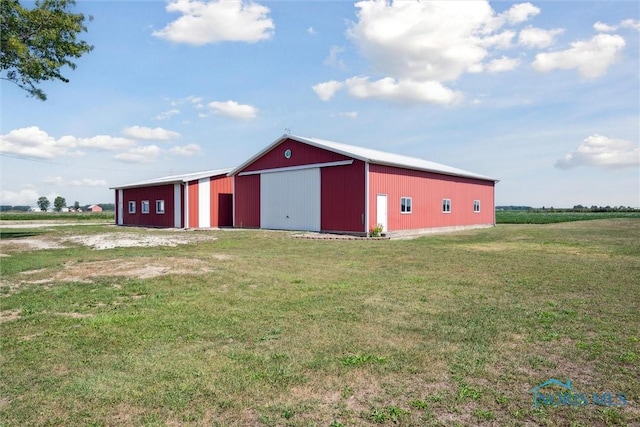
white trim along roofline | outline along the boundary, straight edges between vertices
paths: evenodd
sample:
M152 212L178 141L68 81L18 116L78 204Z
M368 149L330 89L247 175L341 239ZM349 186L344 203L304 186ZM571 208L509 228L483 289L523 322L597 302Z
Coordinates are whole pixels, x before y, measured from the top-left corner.
M167 176L123 185L111 187L109 189L123 189L141 187L154 186L163 184L180 183L184 183L208 177L212 177L224 175L227 175L234 169L230 168L215 170L184 174Z
M361 147L336 142L315 138L310 138L286 134L276 140L271 144L231 171L228 176L237 175L243 169L285 140L288 139L340 154L368 163L436 173L446 175L463 177L494 182L498 182L498 179L493 178L427 160Z
M238 173L238 176L254 175L258 174L291 171L307 169L349 165L353 163L353 160L346 160L342 161L339 161L323 163L306 164L304 165L285 167L259 170L254 171L242 172Z

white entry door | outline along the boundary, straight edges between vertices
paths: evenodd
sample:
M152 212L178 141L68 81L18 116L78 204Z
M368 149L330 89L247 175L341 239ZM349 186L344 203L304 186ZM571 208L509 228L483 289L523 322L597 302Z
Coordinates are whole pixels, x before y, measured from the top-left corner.
M383 232L387 232L387 195L383 194L378 194L376 202L376 224L381 224L383 228Z
M266 173L262 173L260 179L260 227L268 229L297 230L320 231L320 168L311 168L302 170Z

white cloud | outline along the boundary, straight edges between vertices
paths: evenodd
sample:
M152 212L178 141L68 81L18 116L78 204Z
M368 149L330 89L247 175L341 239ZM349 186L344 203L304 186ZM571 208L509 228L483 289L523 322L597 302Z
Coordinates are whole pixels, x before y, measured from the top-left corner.
M72 136L67 136L60 139L64 139L67 138L70 142L74 140L76 141L72 143L75 146L86 148L91 148L99 150L107 150L111 151L127 149L135 144L135 141L125 138L109 136L110 135L98 135L90 138L76 138Z
M621 20L620 27L625 28L629 28L634 29L638 31L640 31L640 21L638 20L630 19L626 19L622 21Z
M254 119L257 115L258 109L250 105L240 104L237 102L229 100L230 101L222 102L215 101L209 103L208 106L213 110L215 115L221 115L237 119Z
M612 138L596 134L585 139L578 147L556 163L556 167L564 169L581 166L592 166L608 168L637 167L640 163L640 147L636 142L635 144L630 141Z
M314 28L314 26L313 28L312 26L308 28L307 31L308 34L315 35L317 34L317 32Z
M335 66L339 68L344 68L345 66L344 62L340 58L339 60L339 55L345 51L344 47L333 45L335 46L331 46L329 55L323 62L324 65L331 66Z
M520 31L518 39L518 44L525 47L532 48L543 48L551 46L555 43L555 37L563 33L564 29L553 29L547 30L530 26Z
M497 34L484 37L479 41L479 45L485 48L495 47L501 49L506 49L510 48L512 44L512 40L515 36L515 32L510 30L506 30Z
M515 24L524 22L540 13L540 9L530 3L521 3L513 6L498 17L505 19L509 24Z
M166 5L167 12L177 12L183 15L169 24L161 30L152 32L154 36L174 42L198 45L228 41L248 42L252 43L271 38L275 27L274 22L268 16L270 9L257 3L234 0L203 1L195 0L173 0Z
M57 185L62 183L64 181L62 177L58 176L47 176L43 181L44 183Z
M620 28L629 28L634 29L640 31L640 21L632 19L626 19L621 21L618 25L610 25L599 21L594 24L593 27L596 31L601 32L607 32L609 33L617 31Z
M388 76L418 80L428 80L445 81L455 80L471 66L482 61L488 53L480 44L481 38L480 32L493 17L493 11L488 2L484 1L425 2L401 1L391 3L383 0L372 0L356 2L358 22L353 24L348 31L348 36L377 70Z
M617 26L608 25L608 24L597 21L593 26L594 29L599 32L613 32L617 30Z
M358 117L358 113L354 111L350 112L343 112L338 114L338 116L344 117L352 119L356 119Z
M85 187L103 187L107 186L107 181L102 179L92 179L88 178L76 179L66 179L60 176L47 176L43 181L44 183L51 184L59 186L64 185L64 186Z
M124 129L122 133L129 137L134 139L143 140L166 141L178 138L180 137L180 134L176 132L164 129L159 127L155 128L151 128L140 126L132 126Z
M154 119L160 121L168 119L173 116L180 114L180 110L178 109L172 109L167 111L159 113Z
M202 102L203 98L195 95L191 95L184 98L174 100L170 101L172 106L177 106L185 104L199 104Z
M97 179L84 178L80 179L76 179L69 181L69 185L72 186L76 186L97 187L103 187L107 185L107 181L103 179Z
M2 143L0 147L1 152L14 155L38 159L50 159L62 156L78 156L85 153L74 149L81 148L86 148L100 150L117 150L126 149L134 145L135 141L126 138L114 137L107 135L99 135L88 138L80 138L68 135L57 139L35 126L10 131L8 134L1 136Z
M113 158L123 162L130 163L148 163L152 162L162 153L162 149L155 145L151 145L145 146L131 148L127 152L118 154Z
M517 68L520 64L520 60L516 58L509 58L503 55L503 57L491 61L487 66L487 70L492 73L499 72L511 71Z
M46 133L36 126L31 127L16 129L1 137L0 152L4 153L33 158L44 159L51 159L55 157L64 155L69 151L70 147L66 141L57 140Z
M487 67L484 62L493 55L493 50L510 48L517 32L502 28L507 25L521 24L539 13L540 9L529 3L516 4L501 14L496 14L488 1L406 1L364 0L356 3L357 21L351 24L347 32L347 36L365 59L369 61L378 77L357 76L341 81L333 80L317 84L312 87L320 99L326 101L332 98L338 90L347 89L351 96L362 98L377 98L391 101L446 104L457 102L463 96L445 85L456 80L465 73L492 72L514 69L518 64L518 60L504 58L492 61ZM339 52L332 51L324 63L334 63Z
M173 155L184 157L193 157L191 156L202 154L202 148L197 144L188 144L183 146L178 146L171 148L168 152Z
M453 91L436 81L416 81L408 79L402 80L398 80L388 77L376 81L370 82L368 77L352 77L345 81L349 94L357 98L373 98L399 102L402 103L422 103L420 102L443 104L450 104L458 101L463 97L460 93Z
M314 91L322 101L327 101L331 99L335 94L339 90L344 86L344 83L333 80L317 84L311 87Z
M577 69L582 78L596 78L605 74L610 65L617 60L619 51L625 46L625 42L623 38L617 35L599 34L587 41L580 41L572 43L569 49L562 51L538 54L532 65L537 71L546 72L558 69Z
M0 189L0 204L4 205L23 206L36 206L37 200L41 195L31 186L26 186L26 188L15 191Z

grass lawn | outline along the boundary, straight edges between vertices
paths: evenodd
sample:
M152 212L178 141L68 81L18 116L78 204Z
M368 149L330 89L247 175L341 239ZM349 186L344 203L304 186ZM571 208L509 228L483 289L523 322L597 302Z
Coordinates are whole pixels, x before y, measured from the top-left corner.
M413 240L296 240L287 232L233 231L196 232L124 229L108 226L55 227L31 235L23 230L0 240L2 274L0 300L0 424L8 426L53 425L377 426L482 425L638 425L640 421L640 219L608 219L543 225L500 225L494 228L428 236ZM71 236L116 233L132 237L194 237L191 243L170 247L157 246L93 250L74 241L52 249L26 250L20 239L47 239L60 243ZM588 406L534 408L532 388L552 378L571 383L575 392L589 396ZM621 404L618 394L624 395L626 406L593 405L592 393L613 395L612 404Z
M575 221L580 221L602 219L627 218L633 218L640 219L640 211L626 212L575 212L563 211L559 212L532 210L510 210L502 211L496 211L496 220L497 224L544 224Z

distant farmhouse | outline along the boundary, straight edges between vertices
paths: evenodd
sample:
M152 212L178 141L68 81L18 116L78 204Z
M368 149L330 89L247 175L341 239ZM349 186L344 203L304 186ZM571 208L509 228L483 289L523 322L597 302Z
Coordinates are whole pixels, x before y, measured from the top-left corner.
M285 134L236 168L172 176L114 187L116 204L116 224L180 228L225 227L315 231L366 235L376 226L388 234L419 233L491 226L495 225L495 187L497 179L421 159L319 139Z
M91 205L86 209L90 212L102 212L103 210L103 208L99 205Z

